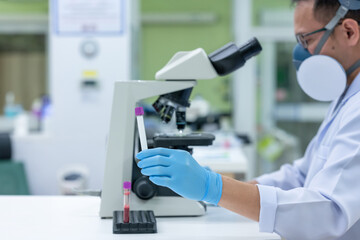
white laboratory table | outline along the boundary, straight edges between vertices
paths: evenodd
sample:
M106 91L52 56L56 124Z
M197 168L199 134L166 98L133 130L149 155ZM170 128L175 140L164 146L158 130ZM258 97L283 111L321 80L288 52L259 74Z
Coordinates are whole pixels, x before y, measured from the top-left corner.
M241 147L233 147L229 148L217 147L194 147L193 157L198 161L200 165L208 167L214 171L224 173L236 173L247 174L248 170L248 161Z
M25 239L44 240L54 239L75 240L80 240L84 239L89 240L95 239L99 240L118 239L149 239L153 240L162 239L191 240L189 239L204 240L232 240L245 239L249 240L258 239L281 239L277 234L258 233L258 223L246 219L238 215L224 209L217 207L208 207L208 211L205 216L197 217L187 217L157 218L157 222L158 234L128 234L116 235L112 234L112 219L100 219L98 215L100 203L100 199L96 197L26 196L0 196L0 239L5 240L21 240Z

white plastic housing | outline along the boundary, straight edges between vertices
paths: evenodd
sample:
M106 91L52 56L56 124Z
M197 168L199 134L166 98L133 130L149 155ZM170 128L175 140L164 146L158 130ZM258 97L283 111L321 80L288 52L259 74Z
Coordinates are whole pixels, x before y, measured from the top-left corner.
M212 65L206 53L201 47L192 51L186 52L179 52L175 54L167 64L160 70L156 74L156 80L183 80L206 79L212 79L218 76L217 72Z

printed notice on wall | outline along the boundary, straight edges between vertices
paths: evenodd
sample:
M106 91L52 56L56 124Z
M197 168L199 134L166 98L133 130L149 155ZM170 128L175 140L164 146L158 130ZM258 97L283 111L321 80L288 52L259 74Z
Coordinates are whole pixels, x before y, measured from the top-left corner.
M54 26L58 34L76 34L74 35L83 34L122 34L124 30L125 12L124 0L53 0L53 14Z

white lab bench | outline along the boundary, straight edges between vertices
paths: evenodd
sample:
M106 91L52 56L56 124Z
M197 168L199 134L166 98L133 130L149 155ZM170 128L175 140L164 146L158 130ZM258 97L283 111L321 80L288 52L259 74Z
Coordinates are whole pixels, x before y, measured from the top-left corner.
M187 240L191 239L202 240L226 240L245 239L249 240L260 239L281 239L277 234L259 233L258 223L244 218L227 210L217 207L209 206L206 215L198 217L185 217L157 218L157 225L158 233L154 234L128 234L118 235L112 234L112 219L100 219L98 215L100 203L100 198L94 197L37 196L0 196L0 239L7 240L20 240L27 239L46 240L50 239L55 240L60 239L73 240L79 240L84 239L88 240L97 239L105 240L110 239L170 239Z
M198 161L200 165L208 167L214 171L224 174L242 174L246 177L249 171L248 160L245 155L242 142L232 133L219 131L214 133L215 139L212 146L199 146L193 147L193 157Z
M193 157L198 161L200 165L208 167L214 171L222 173L234 173L247 174L248 170L248 164L247 159L243 152L242 148L238 147L227 148L213 147L194 147Z

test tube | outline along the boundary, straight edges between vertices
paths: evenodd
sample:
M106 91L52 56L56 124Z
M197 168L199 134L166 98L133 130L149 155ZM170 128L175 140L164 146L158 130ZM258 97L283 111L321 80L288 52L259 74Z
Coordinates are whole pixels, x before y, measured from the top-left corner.
M141 150L146 150L148 149L147 142L146 134L145 129L143 117L144 113L144 111L142 107L138 107L136 108L135 109L135 113L137 120L137 124L140 141L141 146Z
M131 186L131 182L126 181L123 183L124 197L124 204L123 221L125 223L129 223L130 205L130 199Z

